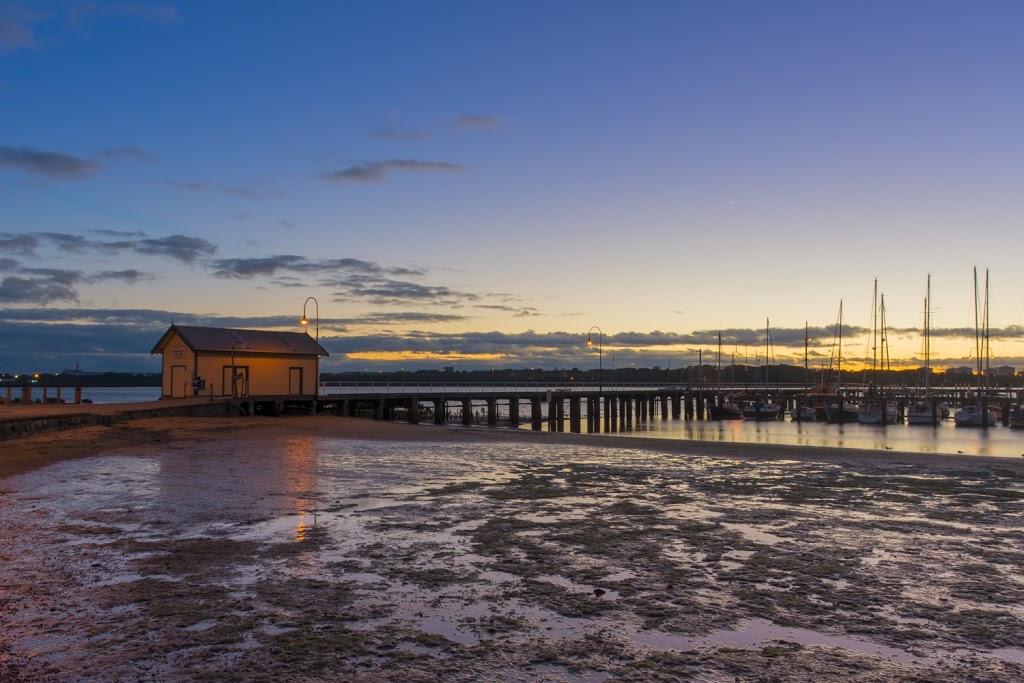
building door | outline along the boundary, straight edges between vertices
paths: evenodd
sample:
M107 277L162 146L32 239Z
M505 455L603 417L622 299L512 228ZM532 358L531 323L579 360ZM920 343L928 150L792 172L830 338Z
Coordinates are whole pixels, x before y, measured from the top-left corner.
M301 367L291 367L289 370L289 395L299 395L303 394L303 387L302 383L303 373Z
M228 396L237 396L239 397L248 395L248 366L229 366L223 366L222 373L223 395ZM234 393L232 393L232 369L234 369L235 375Z
M170 367L170 396L173 398L184 398L186 395L186 366L182 365L176 365Z

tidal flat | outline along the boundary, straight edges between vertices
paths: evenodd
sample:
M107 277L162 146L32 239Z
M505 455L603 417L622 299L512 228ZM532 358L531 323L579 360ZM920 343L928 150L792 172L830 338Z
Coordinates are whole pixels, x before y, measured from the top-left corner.
M387 425L372 428L328 417L225 430L221 422L185 431L173 420L123 427L120 440L105 433L96 447L0 478L0 680L11 681L972 681L1024 681L1024 466L1008 460L863 454L778 446L766 451L731 443L712 449L582 436L486 432Z

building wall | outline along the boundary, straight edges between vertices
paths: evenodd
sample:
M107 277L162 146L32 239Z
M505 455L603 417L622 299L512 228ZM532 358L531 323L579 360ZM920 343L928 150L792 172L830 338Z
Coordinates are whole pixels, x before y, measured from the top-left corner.
M180 397L191 395L191 381L194 376L195 362L194 354L176 334L164 349L162 355L162 397ZM184 366L184 371L175 375L172 369L175 366ZM171 386L172 376L176 379L175 386Z
M316 358L309 356L283 355L261 355L236 352L234 356L234 367L240 373L246 375L248 386L240 385L238 389L240 395L247 393L252 396L267 395L288 395L292 394L313 395L315 391ZM204 395L230 396L232 391L230 380L232 361L231 354L199 352L197 370L200 377L207 382ZM302 368L302 385L300 391L294 392L289 384L291 368Z

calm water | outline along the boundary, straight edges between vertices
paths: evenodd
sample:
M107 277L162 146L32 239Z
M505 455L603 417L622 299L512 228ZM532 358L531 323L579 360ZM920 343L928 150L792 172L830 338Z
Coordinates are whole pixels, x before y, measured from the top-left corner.
M875 450L889 450L941 454L967 454L1018 458L1024 455L1024 430L1014 430L998 425L988 429L956 427L950 419L936 426L897 424L892 425L832 424L820 422L729 420L724 421L668 419L664 420L659 416L647 421L635 421L632 430L615 432L616 435L643 438L670 438L725 442L853 448ZM528 412L520 429L531 429ZM542 429L547 430L546 419ZM582 425L586 429L585 416Z
M161 393L161 387L83 387L82 392L83 399L89 399L94 403L128 403L154 401L159 400ZM63 388L61 397L66 401L74 401L74 388Z
M789 445L843 447L942 454L966 454L1020 458L1024 450L1024 430L1014 430L998 425L989 429L956 427L950 419L936 426L896 424L886 426L874 425L779 421L760 422L743 420L711 421L656 420L640 424L631 434L640 437L679 438L731 442L744 442Z

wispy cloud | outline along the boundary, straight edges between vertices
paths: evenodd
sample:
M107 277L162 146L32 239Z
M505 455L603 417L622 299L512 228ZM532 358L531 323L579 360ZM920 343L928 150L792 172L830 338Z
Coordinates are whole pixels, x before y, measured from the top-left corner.
M236 195L248 199L257 200L267 198L281 198L286 195L282 190L274 188L267 189L245 186L222 187L223 192Z
M55 152L37 150L32 148L4 146L0 145L0 168L6 168L34 175L40 175L53 179L60 179L79 180L93 177L101 166L93 161L73 156Z
M184 180L173 180L168 182L172 186L182 190L193 192L198 192L205 191L210 186L206 181Z
M233 185L229 186L198 180L172 180L167 183L178 189L190 192L203 192L209 190L214 190L252 200L259 200L269 198L279 199L285 197L285 192L279 188L270 188L253 185Z
M397 171L406 172L463 172L469 169L465 166L451 163L422 161L405 159L393 159L352 166L345 169L322 174L321 177L335 184L380 182L384 180L392 173Z
M156 157L145 151L135 146L129 145L105 149L99 152L95 155L96 157L109 160L118 160L126 158L152 163L157 161Z
M19 254L28 255L34 254L40 243L39 239L36 235L28 234L18 234L0 233L0 251Z
M399 130L392 128L382 128L372 132L371 137L378 140L387 141L401 140L404 141L417 141L425 139L429 137L429 133L424 129Z
M8 250L35 257L44 241L62 251L82 253L87 252L110 254L127 251L147 255L162 256L187 264L192 264L201 258L214 255L218 249L215 245L203 238L181 235L175 235L159 238L147 238L140 232L107 231L97 230L96 233L130 237L131 238L112 241L89 239L82 235L52 232L27 233L21 234L0 233L0 246L5 246Z
M51 15L27 9L14 3L6 4L0 7L0 48L4 51L12 51L18 49L33 49L37 47L37 43L33 24L45 19Z
M136 2L124 2L102 3L88 2L86 3L77 3L67 10L67 19L70 24L81 26L95 18L110 17L122 17L135 18L152 23L171 23L179 20L180 16L176 8L171 4Z
M146 239L139 240L133 244L134 250L141 254L164 256L190 265L203 256L211 256L217 252L217 246L202 238L183 235L173 235L166 238Z
M92 283L106 281L120 281L129 284L134 284L141 281L152 281L156 278L151 274L134 269L114 271L101 271L88 277L86 281Z
M454 122L455 127L461 129L488 128L496 128L501 126L502 122L501 118L496 116L474 115L461 115L456 118Z

